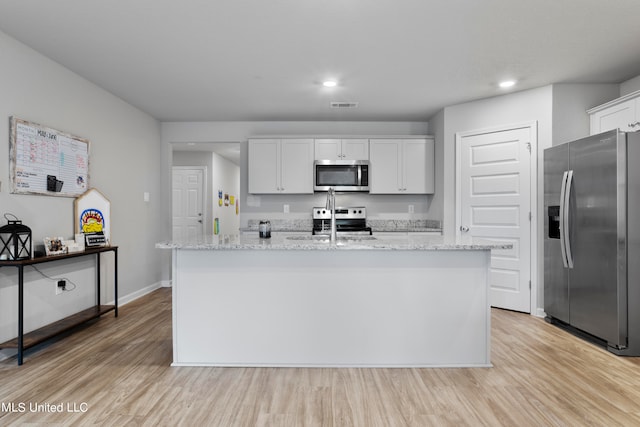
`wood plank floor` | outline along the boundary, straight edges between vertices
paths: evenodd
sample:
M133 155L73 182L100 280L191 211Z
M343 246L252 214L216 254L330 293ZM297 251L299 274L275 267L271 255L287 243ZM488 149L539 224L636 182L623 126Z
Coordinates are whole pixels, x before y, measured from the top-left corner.
M161 289L121 308L119 318L108 315L68 337L27 353L24 366L18 367L14 358L0 362L0 425L157 426L480 426L640 426L640 358L620 358L531 316L494 309L492 313L492 368L460 369L316 369L290 368L172 368L171 317L171 289ZM63 412L53 412L61 403Z

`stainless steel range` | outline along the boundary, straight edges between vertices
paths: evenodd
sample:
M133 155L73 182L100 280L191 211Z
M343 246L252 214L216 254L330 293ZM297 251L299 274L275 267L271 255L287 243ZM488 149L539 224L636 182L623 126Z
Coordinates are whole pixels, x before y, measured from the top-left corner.
M338 235L372 235L372 229L366 225L366 207L335 207L336 219L336 229ZM331 231L331 210L324 207L314 207L312 215L313 217L313 227L312 234L317 235L330 235Z

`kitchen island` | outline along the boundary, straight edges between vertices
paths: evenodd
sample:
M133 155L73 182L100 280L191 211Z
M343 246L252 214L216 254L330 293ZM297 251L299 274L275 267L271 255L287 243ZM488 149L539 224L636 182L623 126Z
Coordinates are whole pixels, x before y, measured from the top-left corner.
M490 251L510 248L509 244L443 238L439 236L417 236L399 232L397 236L366 236L329 242L327 238L308 235L275 235L269 239L261 239L256 235L210 236L191 241L158 243L155 247L172 250L173 292L173 366L431 367L490 367L490 325L489 280Z

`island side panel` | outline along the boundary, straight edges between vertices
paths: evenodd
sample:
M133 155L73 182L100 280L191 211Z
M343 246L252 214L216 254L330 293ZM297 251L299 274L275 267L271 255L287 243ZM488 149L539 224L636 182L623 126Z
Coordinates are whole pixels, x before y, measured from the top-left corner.
M415 251L301 251L248 250L242 251L177 249L174 253L174 365L229 366L387 366L410 367L437 366L490 366L490 310L488 298L489 250Z

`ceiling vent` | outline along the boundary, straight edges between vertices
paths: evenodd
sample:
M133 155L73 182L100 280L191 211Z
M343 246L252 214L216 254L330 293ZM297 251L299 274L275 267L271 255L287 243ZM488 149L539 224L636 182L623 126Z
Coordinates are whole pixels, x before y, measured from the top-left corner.
M355 108L358 106L358 102L331 102L331 108Z

